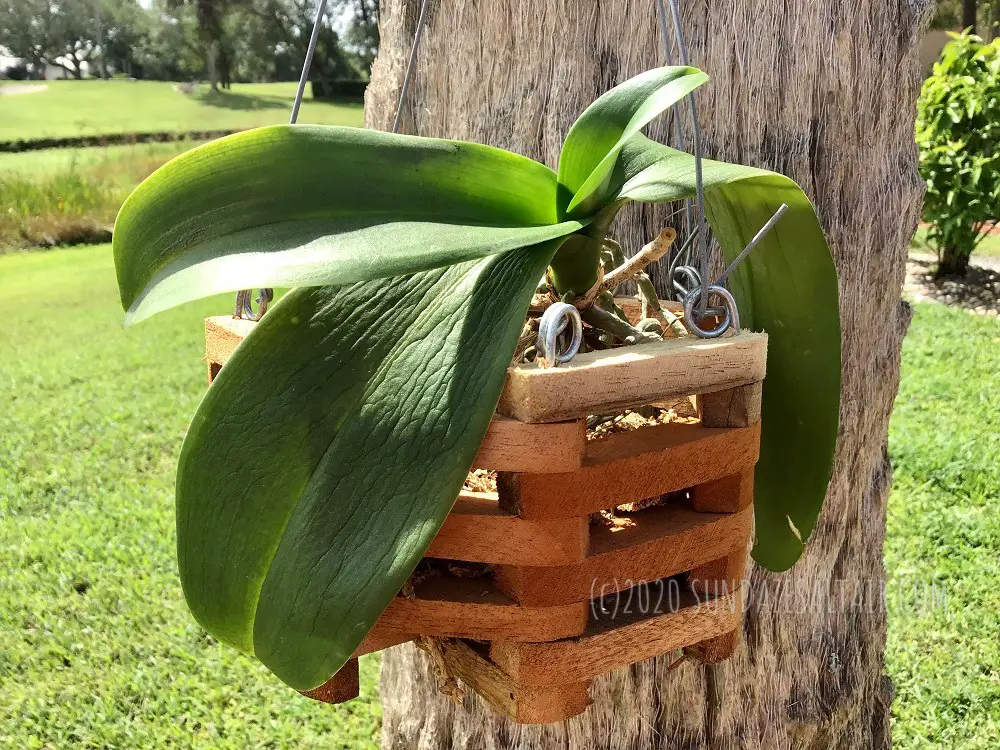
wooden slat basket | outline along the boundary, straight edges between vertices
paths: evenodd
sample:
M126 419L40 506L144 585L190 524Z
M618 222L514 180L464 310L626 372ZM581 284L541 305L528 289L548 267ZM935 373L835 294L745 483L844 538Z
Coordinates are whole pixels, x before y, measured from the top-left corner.
M512 366L496 414L473 467L496 471L497 492L462 492L427 554L436 572L395 598L354 656L424 637L433 638L442 666L519 724L562 721L587 709L591 681L602 674L679 649L706 663L727 659L738 641L744 605L742 582L752 530L753 473L759 450L761 382L765 375L767 335L747 332L715 340L681 338L635 347L582 354L558 368L544 369L535 364ZM669 403L696 395L700 421L649 425L595 439L586 432L587 416L614 414L631 407ZM206 321L206 349L210 381L254 323L217 316ZM357 658L310 696L332 703L358 696ZM474 578L449 573L475 563L487 572Z

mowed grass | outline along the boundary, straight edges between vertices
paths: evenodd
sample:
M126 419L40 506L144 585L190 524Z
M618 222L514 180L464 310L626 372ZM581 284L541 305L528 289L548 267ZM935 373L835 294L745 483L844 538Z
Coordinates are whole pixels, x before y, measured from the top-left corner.
M0 607L0 747L372 747L379 722L373 659L363 660L363 700L332 709L298 697L251 660L209 640L186 611L175 573L172 480L182 434L205 386L201 331L203 315L229 310L229 295L168 313L123 333L108 247L3 255L0 262L0 566L5 571ZM928 304L920 304L905 343L902 384L889 436L896 481L890 501L886 561L889 578L888 670L898 689L893 711L895 747L910 750L949 748L992 750L1000 733L1000 515L996 514L1000 488L1000 322Z
M894 707L894 747L900 750L951 748L962 750L994 750L1000 746L1000 462L1000 321L926 303L915 305L915 317L903 347L902 382L891 423L890 450L894 467L894 487L890 499L886 554L889 614L887 663L897 691Z
M191 94L179 93L172 82L113 80L109 81L85 80L81 81L50 81L46 91L12 96L0 95L0 141L42 138L167 131L172 132L218 129L240 129L287 122L296 87L295 83L253 84L233 84L231 91L212 92L202 84ZM312 100L308 90L298 120L303 123L362 126L363 108L360 101L329 102Z
M162 315L137 328L123 331L109 246L0 255L0 571L0 748L373 748L381 717L376 697L377 660L362 659L362 699L336 708L316 703L287 688L251 659L212 641L188 614L175 572L173 476L182 436L206 385L202 338L202 317L230 309L229 295Z
M142 143L97 147L77 147L45 149L10 153L0 153L0 177L37 178L68 171L82 171L112 163L133 162L145 159L167 160L195 146L200 142L188 140Z

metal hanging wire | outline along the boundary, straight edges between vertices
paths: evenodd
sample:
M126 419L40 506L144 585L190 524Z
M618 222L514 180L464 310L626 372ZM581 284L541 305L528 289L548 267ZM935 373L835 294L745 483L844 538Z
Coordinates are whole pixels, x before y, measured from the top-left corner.
M695 169L697 207L696 227L692 229L689 223L689 231L697 231L698 253L699 260L698 273L702 281L699 299L699 314L703 316L707 315L707 303L708 299L707 288L704 282L708 275L708 242L704 193L702 161L702 145L700 125L692 92L687 97L692 125L692 131L694 143ZM674 29L674 34L681 65L686 66L690 64L688 51L680 24L680 16L677 0L668 0ZM662 9L662 0L658 1ZM665 22L661 27L665 31Z
M731 326L739 331L739 320L734 298L723 285L727 278L774 227L789 208L783 203L720 276L713 283L708 283L708 232L704 191L701 129L692 92L687 97L691 119L694 144L697 214L697 225L692 227L689 214L687 220L689 235L678 251L669 268L668 277L672 289L684 303L688 326L698 337L711 338L720 336ZM680 22L680 14L677 0L668 0L676 45L682 66L689 66L689 57ZM670 44L667 26L667 16L663 0L655 0L659 24L668 66L671 61ZM725 314L715 329L703 329L699 324L706 316ZM698 269L688 265L690 247L696 238L698 243ZM711 294L723 298L723 308L708 308L708 301ZM678 123L675 123L681 150L685 150L683 136ZM678 112L674 107L675 119Z
M310 36L290 117L289 124L296 124L315 51L322 22L327 6L327 0L319 0L316 11ZM273 289L267 288L258 289L257 305L258 309L254 312L252 302L252 290L241 290L237 293L234 312L234 318L245 318L253 320L260 320L273 298Z
M667 15L663 0L656 0L657 17L664 54L665 66L673 66L673 61ZM674 283L674 270L679 266L688 266L690 254L690 242L686 241L678 244L674 256L669 265L670 269L669 276L671 288L668 293L671 299L682 299L673 295ZM671 107L674 118L674 131L678 148L682 151L686 151L686 140L680 126L677 104ZM696 236L692 221L691 198L684 200L683 209L685 217L685 227L690 237Z
M402 113L407 97L417 54L422 34L428 4L428 0L422 0L412 45L402 85L392 128L392 133L397 133L400 124Z

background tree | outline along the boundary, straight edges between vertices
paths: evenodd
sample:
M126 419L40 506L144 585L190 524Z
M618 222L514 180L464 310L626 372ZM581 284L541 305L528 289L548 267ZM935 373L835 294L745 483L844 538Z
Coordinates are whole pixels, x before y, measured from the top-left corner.
M226 17L237 8L245 7L254 0L167 0L167 9L174 13L181 11L183 6L189 6L194 9L200 41L204 51L205 67L212 91L218 91L220 86L228 88L231 81L231 50L224 33Z
M318 0L285 0L280 25L282 43L277 46L275 64L279 77L285 80L298 80L307 50ZM360 68L352 63L342 46L339 34L333 27L333 21L337 16L332 3L328 3L327 10L317 41L317 45L310 72L310 80L322 79L356 78L360 76Z
M135 77L159 80L190 81L205 74L205 62L196 15L192 6L174 4L172 0L154 0L153 4L141 17L143 25L136 44L131 50L131 72Z
M153 16L135 0L105 0L103 8L101 58L103 64L112 71L134 77L138 65L137 55L142 49L148 37Z
M713 77L697 96L707 155L777 170L800 182L816 203L839 270L843 335L843 396L837 461L824 510L802 560L787 574L750 573L752 604L745 619L743 644L731 661L714 668L689 663L669 672L672 655L635 666L594 683L595 705L582 716L553 727L514 727L472 696L459 709L437 693L432 671L422 653L409 646L387 652L382 661L383 745L389 748L713 748L719 750L802 750L888 748L892 684L884 674L885 620L882 553L891 470L886 449L888 420L898 385L901 341L911 313L900 297L908 246L919 217L923 192L913 139L915 106L920 79L916 45L933 8L928 0L823 0L790 4L773 0L709 0L682 4L683 24L693 61ZM511 0L461 5L432 0L401 130L422 135L463 138L508 148L555 166L565 129L590 101L616 83L665 61L652 4L615 0ZM366 98L367 125L390 129L420 6L411 0L384 0L380 9L380 50ZM666 209L635 208L622 217L614 231L629 249L637 249L669 222ZM689 123L665 117L651 135L673 142L680 126L691 144Z
M972 28L983 36L994 37L1000 33L1000 0L939 0L932 25L935 28L954 31L966 28Z
M347 18L347 26L343 41L347 50L357 56L360 70L366 75L370 74L371 67L377 54L379 41L378 30L378 0L335 0L331 4L331 15Z
M0 5L0 37L11 54L28 62L40 73L44 73L46 65L56 66L65 70L76 78L81 78L89 62L99 53L97 17L93 0L19 0Z

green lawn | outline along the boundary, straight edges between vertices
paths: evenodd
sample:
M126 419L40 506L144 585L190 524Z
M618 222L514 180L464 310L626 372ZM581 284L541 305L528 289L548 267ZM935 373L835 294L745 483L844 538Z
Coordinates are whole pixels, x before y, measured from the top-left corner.
M201 85L195 93L187 95L175 91L171 82L114 80L110 81L86 80L82 81L52 81L44 92L11 96L0 95L0 141L49 137L86 136L128 132L179 131L244 128L287 122L296 86L292 83L258 84L234 84L232 90L213 94ZM299 122L360 126L364 120L361 102L330 103L310 100L308 91L299 116Z
M142 748L373 747L381 715L375 701L377 661L363 659L363 699L337 708L316 703L289 690L252 660L211 641L188 614L178 585L174 560L173 469L186 425L206 385L202 338L202 317L231 308L228 298L193 305L123 333L109 246L0 255L0 570L0 748Z
M0 179L13 177L28 178L46 177L61 172L75 171L80 172L122 163L151 159L165 161L201 143L183 140L163 143L141 143L101 147L56 148L10 153L0 152Z
M896 685L894 745L895 749L954 748L961 750L995 750L1000 742L1000 500L1000 323L995 319L924 303L916 305L916 316L904 343L902 383L892 420L890 448L894 466L894 488L890 499L886 555L889 601L888 666Z
M251 660L210 641L186 612L175 573L172 478L182 434L205 386L201 317L231 308L229 296L172 311L134 329L122 332L109 247L0 255L0 568L5 571L0 607L0 747L324 747L371 747L379 725L374 659L363 659L363 700L339 707L326 707L297 696ZM1000 322L921 303L904 347L903 383L890 433L896 480L890 503L886 561L889 577L888 667L898 689L893 718L896 748L994 749L1000 729L1000 516L996 511L1000 479Z

